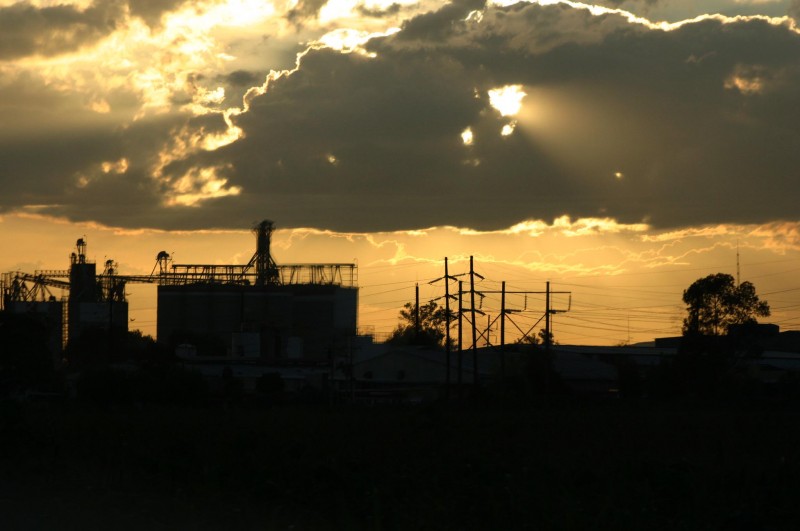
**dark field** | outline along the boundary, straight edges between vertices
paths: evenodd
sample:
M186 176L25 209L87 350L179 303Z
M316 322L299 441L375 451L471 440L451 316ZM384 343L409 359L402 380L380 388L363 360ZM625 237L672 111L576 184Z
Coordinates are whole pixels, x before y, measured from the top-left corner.
M790 530L800 523L800 416L795 410L759 408L734 411L713 406L630 406L622 403L509 409L484 405L364 408L348 406L289 406L266 409L131 407L99 409L77 404L0 404L0 529L56 529L633 529Z

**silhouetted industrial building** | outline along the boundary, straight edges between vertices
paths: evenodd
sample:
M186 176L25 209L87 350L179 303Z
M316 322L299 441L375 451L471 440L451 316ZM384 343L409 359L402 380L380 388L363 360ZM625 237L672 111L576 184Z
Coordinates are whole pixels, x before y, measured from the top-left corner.
M110 260L106 262L104 272L98 276L95 263L86 259L86 240L78 239L76 245L76 251L70 255L70 266L68 270L43 270L30 274L17 271L4 274L0 286L2 290L2 309L10 313L27 315L43 323L47 334L47 344L56 366L60 365L63 350L69 339L76 340L88 330L99 330L128 331L128 304L125 298L124 277L116 276L116 264ZM52 287L69 293L67 299L55 297L51 291Z
M198 283L183 285L163 285L158 287L158 312L157 333L159 341L173 345L192 344L200 355L227 355L238 358L255 358L273 361L290 360L325 360L335 353L342 353L356 333L357 288L332 285L319 285L255 286Z
M29 313L45 320L51 337L54 358L58 358L68 339L75 340L88 330L127 331L129 322L125 286L129 282L158 283L157 337L160 343L200 355L243 359L255 362L286 364L327 362L346 354L356 333L358 298L356 264L305 264L277 265L271 257L270 246L273 224L265 220L255 227L256 252L247 265L174 265L168 253L160 252L150 276L120 275L114 262L109 259L99 275L95 263L86 258L86 240L79 239L68 270L46 270L33 273L11 272L2 276L2 309L15 313ZM59 300L50 292L51 287L68 292L68 298Z
M167 253L159 253L161 271L159 275L157 336L161 342L178 348L182 345L194 347L198 355L225 356L279 363L325 362L345 353L356 334L358 298L355 264L299 264L278 266L269 254L273 222L263 221L254 230L256 237L256 253L247 265L170 265Z
M77 252L73 252L70 257L68 312L68 338L78 339L85 331L92 329L109 329L117 331L128 331L128 304L125 298L125 278L116 276L116 264L111 260L106 261L103 274L98 277L95 263L86 259L86 241L80 238L77 242Z

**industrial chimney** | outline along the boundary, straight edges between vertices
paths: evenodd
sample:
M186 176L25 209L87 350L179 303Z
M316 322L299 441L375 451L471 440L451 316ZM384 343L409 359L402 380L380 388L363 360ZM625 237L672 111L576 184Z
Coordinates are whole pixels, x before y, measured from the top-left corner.
M253 230L257 238L256 247L255 263L256 269L256 285L261 286L278 284L279 280L278 269L270 254L271 239L271 235L274 229L273 221L268 220L262 220Z

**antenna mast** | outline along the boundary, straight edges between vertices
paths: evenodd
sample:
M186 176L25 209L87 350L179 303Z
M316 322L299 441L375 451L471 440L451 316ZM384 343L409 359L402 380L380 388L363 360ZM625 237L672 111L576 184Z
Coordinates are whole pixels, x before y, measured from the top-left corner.
M737 238L737 243L736 264L736 278L737 288L740 284L740 262L739 245L739 241Z

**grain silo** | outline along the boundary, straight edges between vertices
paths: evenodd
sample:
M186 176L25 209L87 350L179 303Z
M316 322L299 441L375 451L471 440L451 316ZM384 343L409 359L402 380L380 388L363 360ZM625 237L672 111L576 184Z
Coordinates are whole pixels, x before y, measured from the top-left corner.
M262 221L253 230L256 237L256 252L247 265L172 264L167 253L159 253L157 334L159 342L175 348L188 344L200 355L253 359L272 364L305 364L324 363L346 352L356 334L358 297L356 264L299 264L277 265L270 254L271 237L274 227L272 221Z

